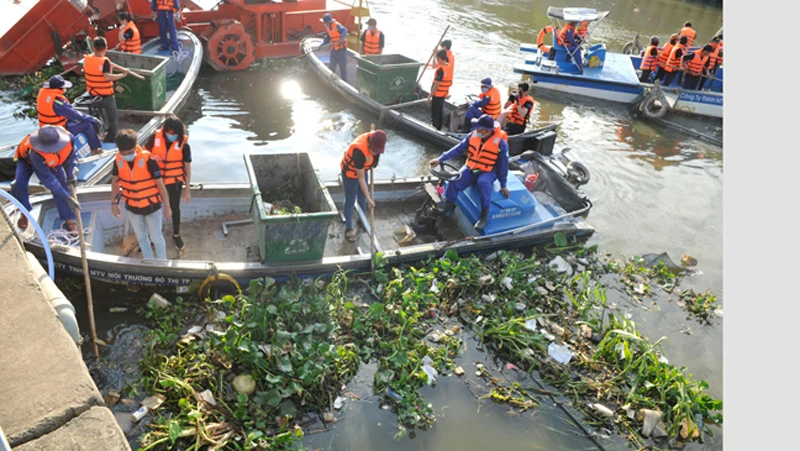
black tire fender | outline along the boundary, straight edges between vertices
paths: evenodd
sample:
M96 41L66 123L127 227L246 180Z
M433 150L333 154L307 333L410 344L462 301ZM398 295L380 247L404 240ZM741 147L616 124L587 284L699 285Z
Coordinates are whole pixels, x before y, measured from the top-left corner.
M587 167L581 163L576 161L570 161L566 166L567 172L567 176L568 180L577 186L585 185L589 182L591 177L589 171Z

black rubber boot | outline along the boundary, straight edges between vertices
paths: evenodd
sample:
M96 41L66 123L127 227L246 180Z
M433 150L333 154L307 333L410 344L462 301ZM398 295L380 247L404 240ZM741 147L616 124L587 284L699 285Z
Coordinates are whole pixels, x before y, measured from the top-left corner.
M439 207L438 210L443 216L448 217L453 213L457 205L448 201L445 201L442 206Z
M488 223L488 219L489 209L485 208L481 210L481 214L478 221L475 223L474 228L481 233Z

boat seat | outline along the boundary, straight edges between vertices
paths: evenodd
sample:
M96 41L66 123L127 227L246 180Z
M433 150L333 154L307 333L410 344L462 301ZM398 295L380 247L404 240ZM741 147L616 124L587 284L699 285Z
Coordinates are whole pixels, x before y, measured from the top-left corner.
M604 43L600 43L594 45L590 47L588 51L583 55L584 63L587 67L594 68L602 68L604 64L606 57L606 47Z

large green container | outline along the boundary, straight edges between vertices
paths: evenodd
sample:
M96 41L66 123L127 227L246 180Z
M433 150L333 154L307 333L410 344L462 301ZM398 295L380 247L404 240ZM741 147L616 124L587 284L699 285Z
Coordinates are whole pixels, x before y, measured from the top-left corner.
M356 86L359 92L385 105L401 102L404 96L411 93L416 83L420 68L424 64L399 54L385 55L355 56L357 63L357 71Z
M107 57L114 63L129 69L134 69L136 73L145 76L144 81L129 75L115 82L115 95L117 109L130 109L150 111L159 111L166 102L166 93L167 89L166 78L166 68L169 58L150 55L132 54L113 51L107 51Z
M318 260L323 257L328 236L328 229L331 222L338 217L338 211L326 187L312 165L307 153L264 153L260 154L245 154L244 158L253 195L253 204L251 211L254 221L261 258L266 263L292 261ZM287 200L301 208L302 214L269 214L277 204L284 203L280 207L285 208Z

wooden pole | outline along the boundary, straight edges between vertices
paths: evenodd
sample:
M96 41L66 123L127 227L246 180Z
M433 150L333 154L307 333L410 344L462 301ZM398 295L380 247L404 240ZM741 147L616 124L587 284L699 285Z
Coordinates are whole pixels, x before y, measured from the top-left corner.
M81 257L87 296L87 303L91 334L95 356L99 361L99 351L98 347L93 308L93 302L91 282L86 254L84 230L82 225L81 210L75 207L74 212L76 219L79 235ZM71 191L73 198L77 200L77 193L75 187L71 186Z
M449 29L451 25L448 25L434 48L429 59L425 65L417 80L412 92L416 92L417 88L422 77L431 61L435 55L445 35Z
M370 220L369 218L370 226L370 269L371 277L375 277L375 234L374 211L375 207L370 205ZM370 197L374 204L374 172L371 167L369 172L370 180ZM370 132L375 131L375 125L374 123L370 125Z
M127 73L138 79L143 80L146 78L130 69L128 69L111 62L111 66L121 70L129 71Z

